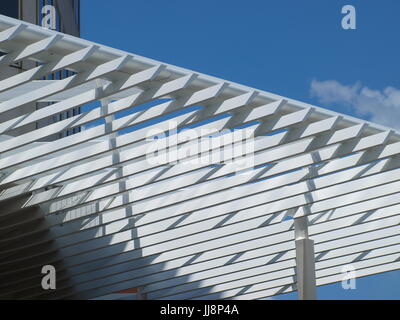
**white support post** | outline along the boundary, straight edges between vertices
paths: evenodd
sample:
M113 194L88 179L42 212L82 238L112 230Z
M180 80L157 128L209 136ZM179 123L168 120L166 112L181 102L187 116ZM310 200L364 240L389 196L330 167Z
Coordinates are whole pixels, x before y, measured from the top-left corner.
M314 245L314 241L308 237L308 220L307 215L294 219L295 236L296 258L296 266L297 282L298 296L299 300L316 300L316 285L315 266Z
M123 177L123 168L120 164L121 160L120 153L119 149L117 149L117 142L116 140L118 135L117 132L113 132L112 126L115 119L115 114L106 115L110 113L109 105L112 101L108 98L104 98L100 99L101 105L101 111L104 116L106 129L106 133L111 133L107 136L109 136L109 141L110 149L114 149L112 155L113 163L117 168L116 173L119 179ZM119 192L122 193L123 191L123 203L129 203L130 201L128 192L126 194L127 188L126 181L122 179L119 183ZM103 80L97 79L96 81L98 93L99 96L104 96L104 90L105 84ZM140 286L137 290L137 300L147 300L147 294L143 291L144 287ZM126 217L130 217L133 215L132 206L127 206L125 209L125 213ZM140 247L140 239L136 243L138 250ZM135 237L137 236L134 225L131 230L135 233Z

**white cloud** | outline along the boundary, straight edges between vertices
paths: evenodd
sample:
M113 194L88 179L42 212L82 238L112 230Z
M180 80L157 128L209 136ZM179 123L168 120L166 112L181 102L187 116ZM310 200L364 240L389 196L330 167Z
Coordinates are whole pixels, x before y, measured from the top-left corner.
M311 83L311 96L316 98L321 104L340 104L348 107L358 115L379 124L395 128L400 129L400 89L389 86L382 90L374 90L363 86L359 83L352 85L344 85L335 80L322 81L314 80Z

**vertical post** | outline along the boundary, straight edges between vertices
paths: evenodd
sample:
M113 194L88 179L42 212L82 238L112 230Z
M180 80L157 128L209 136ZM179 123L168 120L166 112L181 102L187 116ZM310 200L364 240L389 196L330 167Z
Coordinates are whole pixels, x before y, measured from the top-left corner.
M316 300L316 285L315 266L314 245L314 241L308 237L308 219L306 215L295 219L294 220L295 237L296 257L296 266L297 280L298 298L301 300Z
M123 169L122 165L120 164L121 160L119 149L117 149L117 132L112 133L112 124L115 119L115 115L109 115L109 103L112 101L108 98L100 98L101 108L101 112L104 117L105 115L105 131L109 137L109 143L110 149L115 149L112 152L112 159L113 165L116 169L116 175L118 179L123 178ZM123 179L119 182L119 192L122 193L122 202L127 204L130 200L129 195L126 191L127 190L126 181ZM147 294L143 291L144 287L142 286L137 288L136 296L138 300L147 300ZM98 95L103 92L104 82L100 79L96 80L97 93ZM132 217L133 213L132 206L125 207L125 217ZM138 237L133 225L132 230L133 238ZM139 240L135 241L135 247L140 248Z

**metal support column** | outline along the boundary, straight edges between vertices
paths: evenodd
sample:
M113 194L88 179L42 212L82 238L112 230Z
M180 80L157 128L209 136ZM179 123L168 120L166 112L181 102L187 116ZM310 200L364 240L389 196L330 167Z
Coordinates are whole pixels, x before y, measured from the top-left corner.
M296 255L296 266L297 282L298 298L301 300L316 300L316 285L315 266L314 245L314 241L308 237L308 219L306 215L295 219L294 220Z
M108 106L111 101L109 98L100 99L101 105L101 111L104 116L105 122L105 129L106 133L108 133L110 149L116 149L112 152L113 166L115 163L116 174L117 178L121 179L119 183L119 191L122 195L122 203L129 203L130 199L127 191L126 180L122 179L123 177L123 167L119 164L121 161L120 152L117 148L117 138L118 134L115 132L111 133L113 129L112 124L115 119L115 115L109 115L109 110ZM143 292L144 287L142 286L137 288L136 296L138 300L147 300L147 294ZM104 88L106 84L103 80L97 78L96 82L97 88L97 94L103 93ZM130 230L132 230L133 238L137 238L135 242L135 245L139 250L140 246L140 241L137 237L137 233L133 224ZM125 207L125 217L132 217L133 213L132 206Z

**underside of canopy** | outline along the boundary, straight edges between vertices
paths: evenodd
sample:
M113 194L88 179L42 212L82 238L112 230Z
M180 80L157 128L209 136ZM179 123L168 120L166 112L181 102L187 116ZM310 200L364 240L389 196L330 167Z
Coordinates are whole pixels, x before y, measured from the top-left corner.
M306 221L308 237L314 240L316 285L322 285L343 280L343 267L354 266L357 277L400 269L400 135L395 130L297 101L114 49L0 15L0 68L25 60L34 61L36 66L0 81L0 298L21 299L93 299L101 297L121 297L121 292L139 292L149 299L261 299L278 294L297 290L295 221ZM172 127L178 131L185 129L209 129L205 135L216 134L228 129L250 132L254 138L254 152L251 156L251 164L237 169L236 163L244 159L224 157L215 163L192 162L200 156L192 153L177 163L154 163L145 156L149 146L148 131L153 128L167 132ZM52 264L57 270L57 289L43 291L41 267ZM74 74L63 80L42 80L45 76L60 70L70 70ZM82 106L82 112L57 121L53 118ZM177 149L184 150L200 137L195 137L179 144ZM208 154L218 154L227 143L206 149ZM54 140L55 135L80 127L80 131Z

